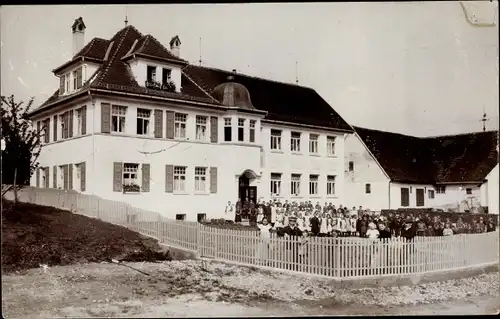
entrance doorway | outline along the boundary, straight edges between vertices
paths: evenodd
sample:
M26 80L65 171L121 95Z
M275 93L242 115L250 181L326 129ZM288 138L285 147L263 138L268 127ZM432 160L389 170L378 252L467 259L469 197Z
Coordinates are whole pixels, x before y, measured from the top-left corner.
M255 186L250 186L250 180L255 178L255 176L252 176L252 172L246 171L239 177L238 184L239 188L238 193L239 200L243 203L243 202L248 201L253 201L255 204L257 201L257 187Z

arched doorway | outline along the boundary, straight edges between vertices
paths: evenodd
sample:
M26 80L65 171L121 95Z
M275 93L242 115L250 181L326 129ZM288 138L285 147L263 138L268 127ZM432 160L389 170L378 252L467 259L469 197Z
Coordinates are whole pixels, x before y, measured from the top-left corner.
M241 202L250 201L257 202L257 186L250 186L251 182L258 177L254 172L250 170L246 170L239 176L238 181L238 197Z

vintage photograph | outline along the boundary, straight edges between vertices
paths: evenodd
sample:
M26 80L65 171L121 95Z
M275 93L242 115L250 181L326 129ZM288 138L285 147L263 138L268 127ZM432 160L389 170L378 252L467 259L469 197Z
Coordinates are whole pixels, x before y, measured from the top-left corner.
M498 314L500 310L499 163L499 50L498 1L412 1L406 2L257 3L78 5L13 5L0 7L1 105L1 221L2 315L8 318L138 317L263 317L385 315L463 315Z

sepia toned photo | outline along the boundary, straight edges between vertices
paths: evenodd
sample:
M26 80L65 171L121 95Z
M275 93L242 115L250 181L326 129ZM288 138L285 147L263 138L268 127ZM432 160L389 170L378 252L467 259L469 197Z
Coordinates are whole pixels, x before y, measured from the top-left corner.
M499 161L499 56L498 1L424 1L416 2L384 2L71 5L13 5L0 7L1 115L1 223L2 315L7 318L244 317L443 315L498 314L500 310Z

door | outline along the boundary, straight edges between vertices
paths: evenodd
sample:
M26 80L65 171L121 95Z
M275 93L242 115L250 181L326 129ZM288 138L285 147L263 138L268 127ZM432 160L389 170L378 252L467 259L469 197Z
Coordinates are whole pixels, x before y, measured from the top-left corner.
M257 187L255 186L248 186L247 189L247 193L248 199L254 203L257 203Z
M418 188L416 190L416 206L419 207L423 207L425 204L425 198L424 189Z

